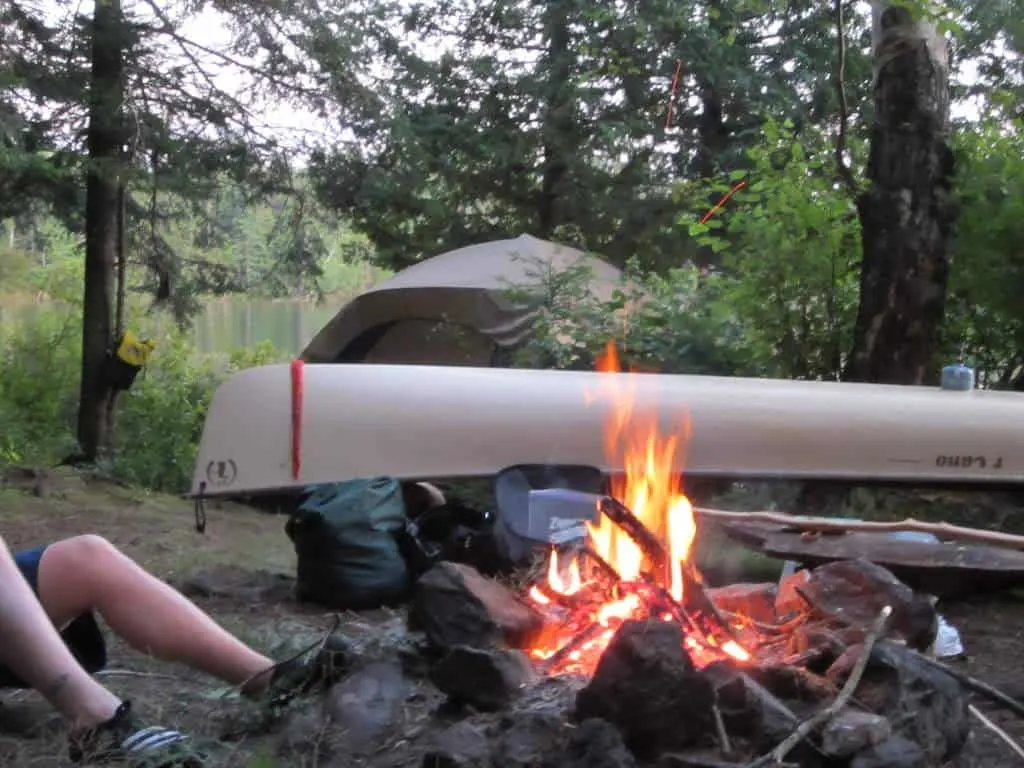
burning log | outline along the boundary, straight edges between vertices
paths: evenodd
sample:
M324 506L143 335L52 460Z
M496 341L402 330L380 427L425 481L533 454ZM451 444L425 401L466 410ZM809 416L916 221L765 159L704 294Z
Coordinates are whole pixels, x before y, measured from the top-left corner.
M621 581L621 577L616 569L612 566L589 545L581 548L579 554L588 562L592 565L607 579L614 583Z
M597 623L590 623L574 636L553 654L543 661L540 671L546 674L552 670L557 668L566 661L575 653L591 641L597 639L606 629Z
M730 625L719 611L716 605L707 593L697 571L688 563L684 563L681 572L684 599L683 606L684 610L693 610L706 619L703 623L711 625L705 627L705 631L709 636L714 637L723 631L727 639L735 642L737 638Z
M550 556L546 583L535 584L530 590L532 598L543 606L554 605L568 614L560 624L571 629L559 634L565 639L560 647L534 655L543 660L543 671L551 672L579 657L579 653L605 633L610 637L616 624L625 620L654 618L674 621L687 628L687 643L691 650L702 648L711 659L729 656L744 658L746 654L737 636L708 594L699 573L687 562L672 563L669 551L630 509L620 501L611 497L604 497L598 504L605 518L637 548L637 555L649 566L645 573L636 561L629 570L640 579L628 580L590 544L578 549L570 569L571 577L566 580L560 572L558 551L553 550ZM590 564L598 575L597 581L583 582L580 573L579 562ZM581 616L588 622L581 627L574 619ZM681 603L673 593L683 594L685 600ZM550 640L552 632L546 632L543 639Z
M560 592L555 589L548 583L542 581L533 585L532 589L535 589L545 600L555 604L564 609L571 610L579 606L580 602L576 593L568 594Z
M647 559L655 576L655 582L663 586L672 583L671 563L669 553L654 534L648 530L626 505L612 497L605 497L599 504L600 510L637 544ZM700 624L705 635L715 637L724 633L727 640L737 641L735 635L706 592L703 581L691 563L682 563L678 573L682 581L683 602L678 611L683 622L692 626ZM701 618L690 617L687 611L695 611ZM666 595L671 602L678 602Z
M625 504L610 496L603 497L598 505L601 512L633 540L643 553L655 574L659 574L656 580L662 583L667 583L670 578L667 570L669 566L669 557L664 547L657 537L647 529Z

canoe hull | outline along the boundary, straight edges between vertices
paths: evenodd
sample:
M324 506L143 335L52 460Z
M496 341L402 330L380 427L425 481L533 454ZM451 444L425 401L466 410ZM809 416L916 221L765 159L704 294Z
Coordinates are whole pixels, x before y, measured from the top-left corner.
M208 410L192 487L193 495L241 495L369 476L389 475L404 479L487 476L518 463L588 464L608 472L622 471L621 458L604 455L604 432L616 405L615 388L629 388L640 407L657 415L660 432L681 434L689 422L688 449L679 453L676 470L694 476L808 479L872 482L1011 484L1024 483L1024 394L980 391L960 392L934 388L673 375L627 374L427 366L303 365L297 475L294 471L292 374L289 365L264 366L239 372L219 387Z

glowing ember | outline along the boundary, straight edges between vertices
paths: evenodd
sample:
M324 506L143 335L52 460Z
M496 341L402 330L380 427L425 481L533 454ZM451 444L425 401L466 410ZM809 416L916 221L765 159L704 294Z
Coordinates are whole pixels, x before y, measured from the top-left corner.
M612 495L623 503L642 526L661 542L667 554L667 568L660 572L640 543L605 513L597 524L588 524L590 555L602 568L588 568L584 558L570 555L568 564L561 562L557 552L551 552L545 584L531 588L529 596L538 605L557 612L554 628L534 648L531 655L550 664L549 671L591 672L618 626L625 620L652 617L684 622L687 650L697 667L727 656L743 661L750 657L720 621L707 624L712 617L701 615L698 623L685 612L687 573L693 585L697 572L687 563L697 530L692 507L679 484L676 466L679 449L689 443L689 418L682 417L677 434L661 435L656 414L640 411L636 406L633 375L602 377L603 391L592 398L608 397L614 406L605 434L605 451L612 460L621 458L625 473L613 479ZM608 374L621 371L614 346L610 344L597 369ZM609 573L617 574L618 579L609 579Z

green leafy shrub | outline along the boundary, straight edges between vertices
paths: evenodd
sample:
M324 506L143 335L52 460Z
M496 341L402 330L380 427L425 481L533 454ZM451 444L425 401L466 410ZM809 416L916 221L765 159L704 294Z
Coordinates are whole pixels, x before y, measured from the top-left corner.
M517 352L516 365L536 368L591 369L609 342L615 342L624 364L636 368L672 373L734 374L746 371L744 361L733 352L740 327L718 299L717 290L720 281L713 276L702 276L694 269L673 269L665 276L640 272L634 264L625 269L623 282L609 299L601 300L588 291L588 272L580 268L565 272L547 281L544 295L534 297L540 311L534 336Z
M72 437L77 404L80 360L80 324L67 307L33 316L32 320L0 331L0 462L7 464L24 463L29 464L44 463L68 454L74 445Z
M131 390L120 396L115 435L115 449L109 469L119 479L156 491L183 492L190 483L199 440L210 398L220 382L240 369L282 360L284 356L267 343L220 357L198 355L188 335L174 325L148 318L136 309L128 325L157 340L157 348L147 368L140 374ZM0 464L54 464L73 452L77 413L81 327L78 308L70 306L36 313L0 338Z
M1007 132L1004 126L994 122L956 135L957 177L956 187L960 206L957 236L954 246L943 332L943 354L948 362L962 355L977 368L980 383L987 387L1024 389L1024 315L1020 310L1020 298L1024 291L1024 132Z
M858 296L859 224L849 193L837 182L831 146L824 137L797 142L786 125L766 124L763 143L748 152L749 170L734 174L728 182L697 181L680 184L677 194L682 209L677 224L701 247L716 255L721 264L712 269L674 268L662 274L641 272L634 264L626 269L623 285L609 301L599 301L586 293L586 276L576 271L550 277L542 295L534 297L541 309L541 333L520 352L518 364L537 367L592 368L595 353L614 340L628 364L665 372L838 379L851 343ZM748 182L712 217L704 217L703 201L724 195L741 179Z

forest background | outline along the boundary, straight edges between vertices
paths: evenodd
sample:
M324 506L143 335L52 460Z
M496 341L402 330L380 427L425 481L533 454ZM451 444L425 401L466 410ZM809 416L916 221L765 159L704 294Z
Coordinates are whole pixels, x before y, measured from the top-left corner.
M74 3L4 0L0 10L0 465L51 464L70 457L96 463L122 480L161 491L186 487L209 396L217 383L239 367L290 358L345 300L400 267L462 245L526 233L588 249L622 267L649 299L625 329L614 318L628 291L605 304L583 298L575 275L561 276L546 294L546 323L521 357L534 365L586 368L609 338L623 342L632 363L665 371L809 379L933 383L943 363L965 360L985 387L1024 390L1024 142L1021 129L1024 11L1019 0L878 3L759 0L488 0L286 0L102 0ZM96 378L112 339L125 327L153 337L158 347L142 378L118 403L116 429L107 429Z

